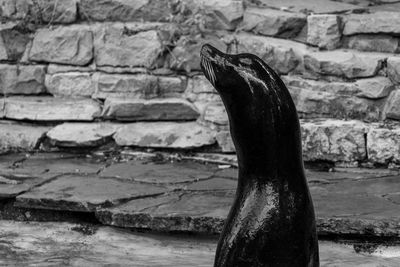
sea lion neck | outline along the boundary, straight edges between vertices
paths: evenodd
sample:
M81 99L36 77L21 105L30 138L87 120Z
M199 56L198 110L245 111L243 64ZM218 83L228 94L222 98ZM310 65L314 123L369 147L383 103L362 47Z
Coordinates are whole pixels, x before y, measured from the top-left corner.
M266 182L277 179L294 169L303 170L301 151L300 129L296 110L290 95L286 87L275 72L256 56L248 54L228 55L209 45L204 45L201 51L201 67L206 77L213 85L220 95L228 114L233 142L235 146L239 164L239 178L245 176L247 180L254 179Z

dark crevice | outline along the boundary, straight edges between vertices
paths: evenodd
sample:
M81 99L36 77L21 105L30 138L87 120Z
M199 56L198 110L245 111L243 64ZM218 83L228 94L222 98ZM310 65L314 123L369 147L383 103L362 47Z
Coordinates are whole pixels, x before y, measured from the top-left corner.
M58 210L36 209L18 207L14 206L15 198L6 199L0 200L0 220L30 221L38 221L45 222L52 221L61 222L82 223L101 224L95 216L94 212L82 212L74 211Z
M65 123L71 122L72 123L80 123L78 122L85 123L92 123L92 121L82 120L42 120L44 121L39 120L21 119L6 118L2 118L0 121L8 122L13 123L13 122L18 123L18 125L24 124L28 126L50 126L54 127L60 124ZM86 98L89 99L91 98Z
M305 161L304 163L304 167L307 169L319 171L327 172L331 170L335 165L335 163L331 161L323 160L319 160L315 161Z
M369 158L368 151L367 137L368 133L364 133L363 138L364 136L364 140L365 156L365 161L368 161Z
M398 245L400 244L400 240L398 237L392 236L380 236L364 234L336 234L319 232L318 235L318 239L321 240L328 241L332 241L338 243L350 244L361 243L373 243L383 245L381 244L388 245Z
M151 206L146 207L138 211L139 212L143 212L149 209L157 208L163 205L176 203L180 201L182 196L185 194L183 193L179 195L178 194L178 199L174 199L167 201Z
M94 206L97 208L110 208L122 205L130 201L135 200L149 198L157 197L165 194L167 192L163 192L159 193L156 193L138 196L122 198L120 198L114 201L105 201L103 204Z
M34 121L26 119L15 119L5 118L1 118L0 121L0 123L9 123L10 125L14 125L33 126L48 126L53 127L63 122L64 121Z

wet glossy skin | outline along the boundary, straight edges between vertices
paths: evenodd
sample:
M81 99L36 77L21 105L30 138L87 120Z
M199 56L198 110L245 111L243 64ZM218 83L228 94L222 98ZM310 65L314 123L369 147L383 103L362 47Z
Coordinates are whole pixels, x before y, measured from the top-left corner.
M239 177L236 197L218 244L214 266L247 266L319 266L318 243L316 233L314 209L304 174L299 123L296 110L288 90L276 73L257 57L251 54L227 55L209 45L204 45L201 51L201 66L204 74L221 96L229 117L231 134L235 145L239 164Z

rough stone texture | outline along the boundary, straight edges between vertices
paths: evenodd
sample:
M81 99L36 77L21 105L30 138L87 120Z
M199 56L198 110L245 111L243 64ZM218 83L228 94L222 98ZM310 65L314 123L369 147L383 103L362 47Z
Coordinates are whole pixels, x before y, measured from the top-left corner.
M381 100L380 102L351 96L334 94L327 92L314 91L295 87L289 87L289 92L290 92L298 112L301 117L306 118L324 117L361 119L369 121L377 121L381 119L383 111L383 103Z
M44 82L45 78L46 67L42 65L16 65L0 64L0 94L11 95L18 94L22 94L26 95L43 93L45 90Z
M102 145L106 143L111 140L113 135L121 125L117 124L107 123L64 123L53 128L46 134L49 139L50 143L55 146L64 147L93 147Z
M158 92L159 96L164 97L175 97L179 96L185 91L186 85L186 78L182 77L177 77L169 76L171 77L163 76L158 76Z
M400 57L392 56L387 58L387 69L388 77L394 82L398 84L400 84Z
M71 23L75 21L77 17L77 0L64 0L60 1L56 0L41 0L37 2L40 9L41 18L43 22L54 23ZM31 8L31 12L34 12L34 4Z
M79 11L82 18L87 20L104 21L110 20L113 21L131 21L137 19L138 10L147 4L149 0L130 1L124 0L80 0Z
M206 76L194 76L188 80L187 92L194 93L192 94L207 93L214 93L216 94L217 92L211 84L205 77Z
M185 190L192 191L225 191L234 190L237 186L237 180L235 177L234 179L222 177L214 177L210 179L198 181L187 186Z
M58 154L49 154L19 155L0 155L0 174L5 177L0 185L0 193L12 183L17 183L23 179L28 181L28 177L45 176L52 179L41 185L36 181L37 186L16 199L18 204L27 208L56 209L66 212L70 210L79 211L93 211L98 208L96 215L104 223L122 227L137 227L163 231L189 231L205 233L219 233L233 200L237 181L237 168L222 168L217 165L206 165L188 161L172 162L168 161L146 162L131 161L114 164L110 166L108 162L95 163L93 159L74 156L70 154L62 155ZM398 198L400 187L398 181L399 177L394 170L348 169L334 168L332 172L317 172L307 169L306 174L316 210L318 234L323 235L329 234L342 235L347 234L374 237L396 237L400 236L399 219L399 205ZM180 191L170 185L183 185Z
M61 1L53 0L40 0L36 1L28 0L2 0L0 3L0 13L2 17L14 19L26 19L29 15L32 20L35 19L43 23L71 23L75 21L77 16L77 9L76 0L65 0Z
M354 49L361 51L372 51L381 52L394 53L398 50L399 44L399 40L395 37L387 35L377 35L360 34L356 35L350 36L344 38L343 43L343 47Z
M214 144L215 142L215 133L209 129L201 126L194 122L182 123L162 122L156 123L137 123L127 124L118 130L114 137L117 144L121 146L157 147L188 149Z
M16 23L12 22L7 22L9 23L0 24L0 60L19 61L23 55L30 40L31 39L29 34L25 32L21 28L16 26Z
M297 36L302 29L306 22L306 15L299 13L294 13L271 9L266 9L254 8L250 7L245 10L243 18L243 25L240 27L247 31L252 31L257 34L265 35L270 36L277 36L285 38L291 38Z
M30 124L21 124L9 123L0 121L0 129L1 127L0 136L0 153L4 153L4 152L21 150L30 151L38 147L39 141L50 128L50 127L32 125Z
M373 99L377 99L385 97L389 95L390 93L395 87L389 79L385 77L372 77L374 78L369 78L357 80L355 84L360 90L360 91L357 95L357 96L362 97Z
M385 117L388 118L398 120L400 120L400 90L398 89L392 93L388 98L387 106L385 108Z
M216 139L219 146L221 147L223 153L224 152L228 152L226 153L234 152L236 151L231 137L230 132L226 131L221 131L216 135Z
M8 97L5 102L5 107L4 112L6 118L20 120L47 121L90 121L101 114L101 110L99 103L90 99L65 99L49 97Z
M372 102L357 97L378 100L387 96L396 88L388 78L380 76L369 78L360 79L353 82L329 82L321 80L317 80L305 79L299 76L280 76L291 92L295 102L298 106L299 111L304 108L303 112L309 111L324 114L341 114L345 116L349 116L349 114L353 114L357 117L363 114L376 119L380 117L382 101Z
M63 65L50 63L47 68L47 74L65 73L70 72L93 72L97 69L96 68L95 64L91 64L88 66L83 66L67 65Z
M70 173L94 174L99 171L100 167L99 162L87 157L81 155L60 153L49 153L25 154L6 154L0 156L0 176L2 180L0 187L0 198L13 198L17 195L23 193L35 186L37 186L44 182L61 174ZM27 128L24 129L30 131L33 129L32 133L36 134L33 127Z
M0 118L3 118L5 115L5 100L4 98L0 98Z
M335 15L311 15L307 17L307 42L320 48L325 49L331 50L336 48L340 46L341 32L340 27L341 29L339 17Z
M104 98L113 97L130 98L134 99L141 98L149 98L157 96L158 88L157 77L155 76L144 74L115 74L95 73L93 76L93 80L96 86L96 91L94 97L104 99Z
M236 34L235 38L238 42L237 51L233 51L236 53L243 53L251 51L262 59L277 72L283 74L293 71L297 68L302 66L303 56L307 50L307 46L303 44L288 40L259 36L252 35L244 33Z
M130 67L141 67L152 68L158 58L162 52L163 48L158 35L157 28L160 24L153 24L145 25L138 23L125 24L117 23L115 24L107 24L99 26L96 32L96 36L94 44L95 54L95 61L98 66L112 66L121 67L125 66Z
M108 119L149 120L194 120L200 112L201 116L198 122L218 132L227 130L227 119L222 107L220 98L211 85L199 72L199 49L203 43L210 42L227 53L255 52L280 74L298 75L303 74L303 79L296 76L285 77L302 119L323 117L347 119L358 119L366 121L400 120L399 98L385 75L394 82L400 83L400 61L398 56L391 54L365 53L352 50L341 50L325 52L298 42L304 42L308 32L309 41L325 49L319 42L325 40L326 46L333 45L340 35L338 16L349 24L349 18L379 18L366 24L376 23L376 28L382 27L383 14L387 14L387 28L378 31L345 35L343 48L398 53L399 33L385 30L397 27L392 21L395 16L393 12L361 13L353 8L368 6L364 0L350 8L353 12L345 12L344 3L312 0L302 3L285 0L255 1L227 0L191 1L165 1L141 0L135 2L122 0L68 0L61 2L54 0L38 0L36 8L41 10L30 16L32 0L0 0L2 22L0 28L0 94L5 94L4 99L0 100L0 116L8 119L51 120L81 120L77 113L87 114L83 105L80 111L74 111L72 100L67 99L65 104L46 98L43 103L35 100L24 100L20 103L8 96L50 93L56 96L99 98L98 104L89 100L90 114L83 120L92 120L101 116L100 107L106 99L106 110L102 113ZM243 6L247 8L244 25L250 31L274 35L279 39L243 32L236 28L244 12ZM218 144L225 153L233 152L225 132L218 135ZM133 118L119 114L137 111L125 108L132 103L145 109ZM148 59L149 64L135 64L133 54ZM64 110L53 119L43 118L46 112L58 113L60 108ZM158 98L176 98L185 97L191 104L182 100L178 103ZM174 114L163 110L167 103L174 107ZM161 100L163 108L159 106L148 115L156 102ZM192 117L178 117L187 112L178 106L185 107ZM292 25L293 17L301 18L300 24ZM126 106L121 110L107 105L117 103L119 107ZM63 26L55 24L75 22L73 26ZM46 72L47 93L44 86L43 76ZM302 27L307 16L309 26ZM337 38L326 41L333 34ZM144 43L144 37L149 37L148 43ZM138 22L121 22L133 19ZM293 40L281 39L290 36ZM75 15L79 9L81 17ZM270 23L271 27L260 27ZM40 106L39 111L32 104ZM114 100L115 96L124 100ZM118 114L105 114L112 111ZM367 7L375 10L379 7ZM32 65L39 62L44 65ZM217 144L211 148L218 149ZM348 3L352 0L342 0Z
M116 177L130 180L138 182L177 186L178 185L182 185L186 186L190 183L209 179L215 175L218 169L216 165L211 164L207 165L191 161L174 161L167 164L160 164L160 162L143 161L131 160L127 162L113 164L104 169L104 170L98 174L103 177Z
M8 18L12 16L16 11L16 0L0 0L0 13L2 17L4 17Z
M339 183L332 183L322 186L317 183L309 187L312 195L317 218L317 231L322 234L334 232L344 234L352 234L368 236L398 236L398 218L399 202L396 201L395 197L398 193L398 176L393 176L371 179L367 179L356 181L342 181Z
M206 121L211 122L215 124L222 125L226 125L229 123L228 118L224 105L221 103L213 103L208 105L207 105L204 111L203 119Z
M209 0L205 1L201 1L200 7L205 10L206 15L204 21L205 19L205 27L212 29L217 29L234 30L237 24L242 17L244 12L243 1L239 0Z
M2 38L0 38L0 60L6 60L8 59L8 55L7 52L6 47Z
M94 97L103 99L109 97L132 98L136 99L141 98L168 97L180 97L186 88L186 80L184 77L156 76L143 73L131 74L126 74L106 73L98 72L92 76L96 89Z
M66 73L58 73L50 75L46 75L45 83L48 92L55 96L80 97L89 97L93 95L95 91L95 86L92 80L91 74L83 72L68 72Z
M400 163L400 128L391 129L375 127L371 127L367 135L367 147L368 157L369 161L379 163L385 164L393 162L394 163Z
M179 12L182 5L179 3L171 3L168 1L146 0L128 1L130 0L82 0L80 3L80 17L89 21L165 21L169 21L171 18L171 14L175 14ZM189 7L184 6L185 12L188 8L190 12L191 1L186 1L190 3Z
M400 12L376 12L372 14L350 14L344 17L344 22L343 35L352 35L362 33L383 33L400 34Z
M313 74L328 75L344 77L351 79L353 78L370 77L376 75L381 66L383 61L387 56L383 54L377 54L336 50L337 51L313 52L304 56L304 63L306 70Z
M345 161L349 162L362 160L366 159L365 139L364 135L367 131L367 126L361 122L357 121L345 121L329 119L325 120L309 122L305 121L301 123L303 151L303 156L305 161L323 160L334 161Z
M33 4L31 0L18 0L20 1L14 0L2 0L1 2L2 10L0 11L4 11L6 12L2 13L2 17L5 17L9 19L21 19L25 18L31 9ZM40 5L36 5L36 10L40 10ZM5 5L4 2L8 2ZM36 19L35 15L33 17Z
M18 196L15 203L16 207L23 207L75 211L93 211L99 207L106 207L128 199L142 198L161 194L167 190L160 186L148 184L138 183L130 181L113 178L98 177L94 175L82 176L76 174L74 175L63 175L41 186L35 188L24 194Z
M107 98L105 102L102 117L110 119L114 119L122 121L145 121L168 120L194 120L198 118L199 114L195 106L186 100L177 98L157 99L148 100L138 99L127 99Z
M193 102L199 110L202 115L206 106L211 102L220 102L222 101L214 88L208 80L203 76L195 76L188 79L187 87L184 93L184 97Z
M399 10L400 6L400 3L398 2L391 2L393 3L389 3L382 5L371 6L369 9L372 11L386 11L393 12L395 10Z
M92 33L89 28L81 25L73 25L71 26L49 28L43 28L37 31L33 40L33 43L29 55L29 59L33 61L42 61L56 63L76 65L86 65L93 59L93 38Z
M214 46L225 53L227 47L225 43L219 38L212 35L208 36L208 35L203 37L199 36L192 37L190 36L183 36L177 41L176 45L169 56L169 68L177 70L183 70L189 73L190 72L196 70L200 70L200 52L201 47L204 43L208 43Z
M398 214L399 204L395 200L400 189L397 176L384 177L372 176L367 179L347 178L346 174L325 173L321 172L315 173L308 171L308 175L316 176L316 179L310 180L309 186L316 210L317 220L317 230L319 234L350 234L374 236L390 236L397 237L400 233L398 222L399 218ZM145 228L160 231L188 231L202 233L220 233L223 222L227 215L234 198L234 190L236 186L236 181L229 178L215 177L190 184L187 191L176 192L156 197L134 200L115 207L97 210L96 214L102 223L123 227ZM342 176L341 181L337 182L337 176ZM353 174L348 173L349 177L354 177Z
M263 0L260 2L263 2L272 8L291 11L292 12L302 12L322 14L329 13L343 13L347 11L364 9L357 5L340 2L328 0L310 0L304 1L282 0Z
M321 80L304 79L300 76L294 75L284 75L286 76L281 76L281 78L285 84L289 89L294 87L295 88L307 89L308 90L320 92L326 92L334 94L343 95L354 95L360 92L362 90L356 86L356 83L344 82L329 82ZM375 78L370 78L373 79Z
M199 94L194 94L189 98L188 98L196 107L199 111L200 114L204 114L206 107L211 103L218 103L222 104L222 102L221 98L219 94L201 93Z
M29 53L32 46L33 40L32 42L32 37L31 40L27 43L24 53L23 53L21 58L19 59L19 63L27 64L31 64L31 61L29 61Z
M15 198L17 195L22 193L32 188L32 187L44 182L47 179L42 179L38 177L19 176L15 176L11 177L0 176L1 184L2 184L0 190L0 200L5 201L3 200Z
M189 231L203 233L221 233L224 221L228 213L233 200L234 190L226 192L179 192L170 194L155 198L141 199L124 204L112 209L97 211L97 216L102 223L118 226L153 229L157 231Z
M384 168L368 168L346 167L335 167L327 171L321 171L310 169L305 168L305 173L306 177L309 184L317 186L319 182L327 184L331 183L351 181L359 181L371 179L375 179L387 177L394 177L400 174L398 170ZM374 180L379 184L380 180Z
M29 154L26 153L22 154L7 154L0 156L0 175L9 178L35 178L48 179L64 174L78 174L85 175L98 173L102 167L102 164L105 164L104 159L100 159L80 154L56 153L39 153ZM30 181L24 180L20 185L22 186L25 182L30 183ZM1 194L7 194L4 190Z

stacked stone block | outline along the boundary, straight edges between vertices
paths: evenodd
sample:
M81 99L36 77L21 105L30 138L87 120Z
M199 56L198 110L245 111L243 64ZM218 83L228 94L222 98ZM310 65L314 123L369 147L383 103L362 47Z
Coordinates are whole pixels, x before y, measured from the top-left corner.
M55 0L0 0L0 9L3 22L0 26L0 152L16 150L53 149L66 147L93 148L112 143L120 147L187 149L204 149L217 153L235 153L229 131L229 121L219 96L201 73L199 53L202 43L210 43L222 50L234 53L250 52L259 56L280 74L292 95L301 119L304 157L306 161L325 161L350 164L400 164L400 57L399 53L400 13L373 9L360 11L360 7L347 4L337 4L336 9L327 0L326 10L289 9L277 8L277 2L272 1L270 6L256 5L251 1L232 0L216 1L164 1L142 0L129 1Z

